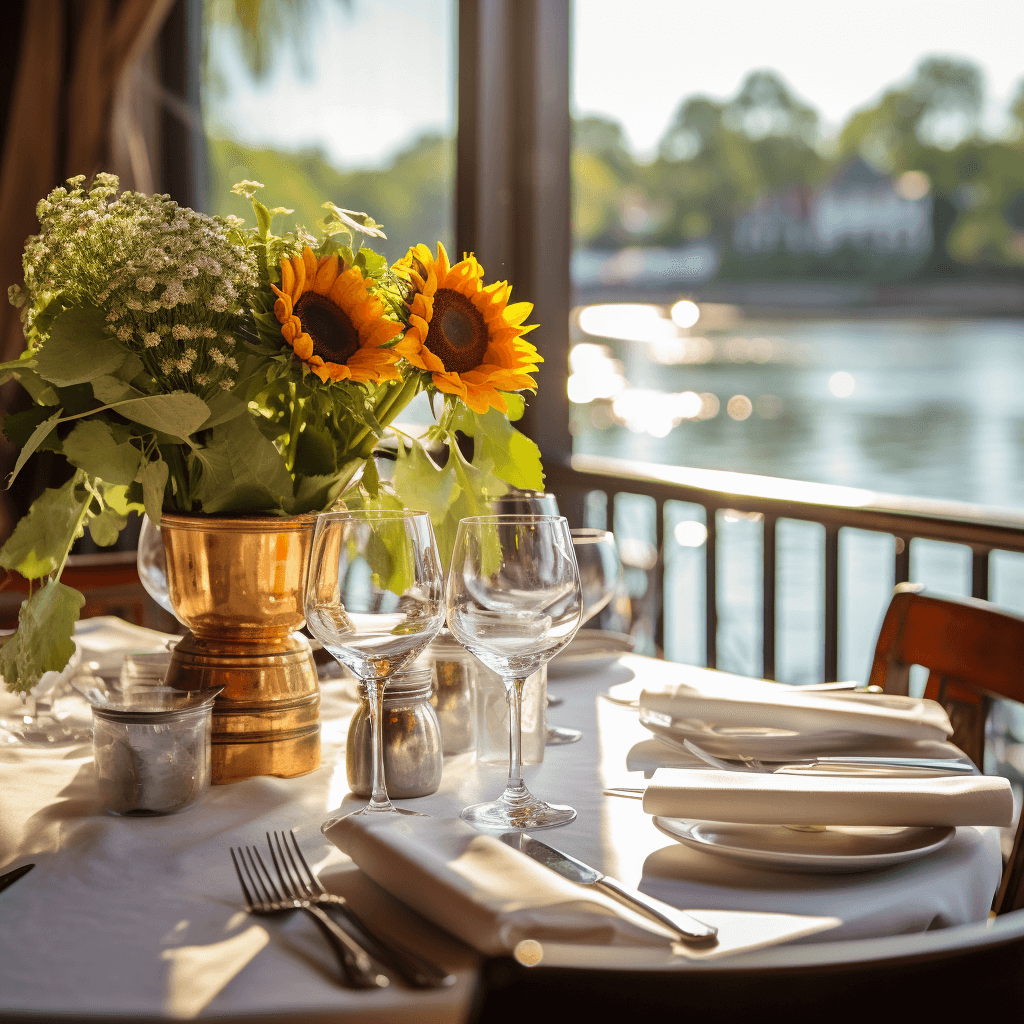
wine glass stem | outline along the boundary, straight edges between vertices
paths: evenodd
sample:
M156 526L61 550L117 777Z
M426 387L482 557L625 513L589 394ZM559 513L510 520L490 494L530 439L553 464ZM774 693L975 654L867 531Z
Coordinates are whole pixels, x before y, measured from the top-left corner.
M503 800L506 804L518 805L529 802L533 799L522 777L522 693L526 678L505 679L506 693L510 714L510 751L508 780Z
M386 788L383 749L383 700L386 683L382 684L376 680L367 681L367 695L371 724L372 770L372 787L370 800L366 807L366 811L393 811L394 808L389 799Z

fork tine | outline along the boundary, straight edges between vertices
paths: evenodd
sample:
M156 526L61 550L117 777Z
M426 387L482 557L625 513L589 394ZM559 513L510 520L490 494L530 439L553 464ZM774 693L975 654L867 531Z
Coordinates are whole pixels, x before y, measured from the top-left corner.
M286 875L281 863L284 854L279 861L278 853L275 849L269 832L265 833L267 840L269 849L273 864L282 887L292 898L297 898L298 895L290 884L290 879Z
M259 866L262 871L262 877L266 882L273 893L276 900L287 900L296 898L289 890L283 879L281 881L281 888L283 892L283 896L279 894L278 889L258 849L252 847L250 851L250 856L254 857Z
M302 878L300 871L293 855L284 842L283 834L278 834L278 839L279 849L282 854L282 860L287 859L289 866L289 877L294 877L298 879L300 885L303 889L307 896L312 897L315 895Z
M319 880L315 873L311 870L303 854L294 834L294 830L289 830L289 834L292 846L302 865L313 889L321 895L327 894L327 891Z
M247 907L250 911L253 910L254 902L246 885L236 857L234 848L230 848L229 851L244 897Z
M240 847L238 852L245 875L248 879L253 896L254 904L266 903L270 902L271 898L258 875L254 865L251 861L251 853L249 847Z

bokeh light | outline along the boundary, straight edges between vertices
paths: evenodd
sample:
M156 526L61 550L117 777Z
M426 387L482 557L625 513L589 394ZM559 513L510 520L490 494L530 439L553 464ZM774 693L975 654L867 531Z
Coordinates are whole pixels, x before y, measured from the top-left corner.
M838 398L846 398L853 394L855 387L855 379L851 374L845 371L837 371L830 376L828 383L828 388L832 395Z
M729 399L726 407L728 415L735 420L740 421L746 420L751 414L753 410L753 404L747 396L743 395L735 395Z
M700 522L691 520L679 522L674 529L674 537L676 542L683 547L698 548L706 542L708 532L706 526Z
M698 321L700 317L700 310L696 303L690 300L680 300L671 307L670 315L673 322L683 329L688 329L694 326Z

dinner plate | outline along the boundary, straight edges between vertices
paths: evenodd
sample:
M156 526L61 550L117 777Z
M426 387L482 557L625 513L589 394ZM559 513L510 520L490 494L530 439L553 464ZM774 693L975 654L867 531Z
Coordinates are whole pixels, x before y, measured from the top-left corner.
M629 635L607 630L585 629L579 631L571 642L548 663L548 677L567 676L597 671L615 662L622 654L631 652L635 645L635 639Z
M661 832L684 845L754 867L810 874L832 874L855 873L891 867L930 855L947 844L957 830L951 826L917 826L899 827L833 826L811 831L779 825L757 825L687 820L655 815L654 824Z

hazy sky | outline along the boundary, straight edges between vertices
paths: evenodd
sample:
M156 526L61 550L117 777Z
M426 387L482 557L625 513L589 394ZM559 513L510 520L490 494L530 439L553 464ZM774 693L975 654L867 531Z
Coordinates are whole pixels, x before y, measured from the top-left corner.
M798 96L819 110L828 129L908 75L922 56L936 54L966 57L984 68L988 96L987 127L996 133L1002 128L1002 111L1024 75L1024 0L748 0L576 0L573 78L576 113L600 113L620 121L638 154L651 155L681 99L697 92L728 99L751 69L770 67L779 72ZM304 80L290 59L282 60L268 83L257 88L248 79L228 47L215 41L213 51L233 89L218 117L237 137L255 143L293 148L320 143L340 166L370 165L387 158L423 130L451 130L454 123L454 4L449 0L351 0L348 7L326 0L324 17L318 25L308 58L316 76Z

